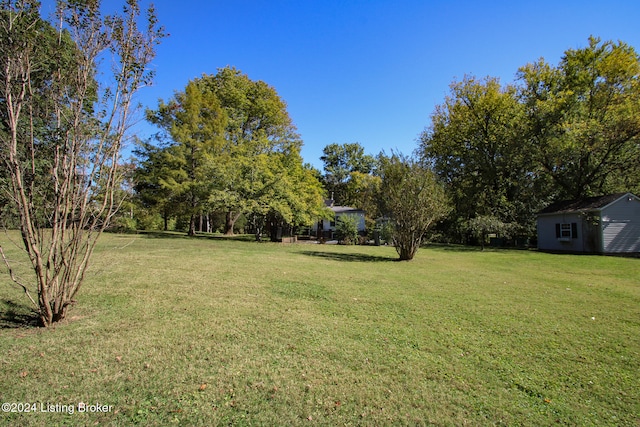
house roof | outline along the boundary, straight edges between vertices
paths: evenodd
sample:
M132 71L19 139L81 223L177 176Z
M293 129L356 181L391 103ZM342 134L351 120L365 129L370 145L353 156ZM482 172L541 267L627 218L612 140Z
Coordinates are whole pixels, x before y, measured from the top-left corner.
M361 209L356 208L347 206L342 206L334 205L334 200L332 199L326 199L325 202L325 206L330 208L334 213L355 212L363 212L363 210Z
M630 195L634 197L631 193L616 193L614 194L578 199L555 202L537 213L540 215L590 211L599 210L605 207L623 197L623 196Z
M332 205L331 210L336 213L355 212L364 212L360 209L346 206L333 206Z

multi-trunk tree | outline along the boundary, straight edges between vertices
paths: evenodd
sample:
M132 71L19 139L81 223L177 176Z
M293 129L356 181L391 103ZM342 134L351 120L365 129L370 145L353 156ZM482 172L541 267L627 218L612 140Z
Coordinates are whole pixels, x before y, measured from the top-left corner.
M149 82L152 76L147 66L156 54L154 48L163 35L152 8L148 10L144 27L139 28L140 8L135 0L128 0L121 15L101 17L99 2L57 2L55 26L40 18L37 1L0 1L0 155L3 181L2 190L15 210L24 248L33 268L37 301L30 296L31 284L17 281L34 304L41 324L47 326L64 318L83 282L96 241L118 210L122 170L119 166L120 150L128 128L131 108L135 92ZM99 75L98 60L105 56L113 59L110 76L104 79Z
M412 260L425 239L428 231L441 219L446 216L450 209L450 205L443 186L434 172L427 166L415 159L398 154L394 154L389 157L380 155L380 171L382 179L379 196L380 209L385 219L392 224L392 239L400 260Z

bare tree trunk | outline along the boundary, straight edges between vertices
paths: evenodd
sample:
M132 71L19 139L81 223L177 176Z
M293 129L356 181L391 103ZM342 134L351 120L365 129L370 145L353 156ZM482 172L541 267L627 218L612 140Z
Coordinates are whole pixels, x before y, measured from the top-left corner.
M394 245L399 256L399 260L403 261L407 261L412 260L420 247L423 239L423 233L407 232L403 233L397 231L394 237Z

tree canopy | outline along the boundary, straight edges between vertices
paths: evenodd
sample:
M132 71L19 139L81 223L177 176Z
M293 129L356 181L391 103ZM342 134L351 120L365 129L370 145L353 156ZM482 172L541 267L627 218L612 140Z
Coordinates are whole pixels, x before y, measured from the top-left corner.
M463 81L451 84L451 94L433 113L431 127L423 133L421 141L422 156L433 165L434 169L447 185L454 204L457 217L465 220L483 215L493 215L505 222L526 221L531 218L536 200L536 189L530 174L534 169L526 140L523 136L524 108L517 100L515 90L513 86L502 87L497 79L491 78L480 80L467 76Z
M433 111L431 125L421 134L419 152L444 181L455 207L448 224L453 228L479 217L490 217L526 234L533 233L535 213L551 201L624 191L638 191L640 186L640 61L635 49L621 42L604 42L592 37L587 47L567 50L557 66L552 66L542 59L520 68L515 84L502 86L497 78L479 79L469 76L451 85L450 95Z
M216 75L205 75L190 82L184 92L177 93L168 103L160 102L158 109L148 111L149 120L164 129L162 156L158 156L153 149L139 150L137 154L142 155L139 186L145 185L147 190L160 187L156 195L165 194L160 198L186 196L182 203L188 203L190 218L190 234L195 234L195 216L207 211L224 211L226 216L225 233L232 234L235 221L243 214L249 219L258 237L266 225L309 225L317 216L322 215L322 188L311 170L303 166L300 151L302 143L286 109L286 104L272 87L261 81L253 81L234 67L220 68ZM164 162L163 167L153 163L154 159ZM153 186L146 177L155 177Z
M559 197L572 198L640 189L640 61L637 52L630 46L622 42L601 42L599 38L590 37L588 47L567 50L558 66L551 66L542 59L521 68L518 75L520 84L519 96L524 106L529 131L524 135L531 143L531 154L537 163L552 180Z
M168 198L179 207L178 212L189 217L189 235L195 235L196 216L206 210L206 204L213 189L213 182L208 178L214 173L214 158L221 153L224 142L224 134L227 118L216 95L198 81L191 81L182 93L177 93L169 103L160 102L158 110L147 112L149 121L164 128L170 143L159 153L152 147L147 146L145 151L144 145L135 153L146 156L138 173L138 182L140 186L147 184L145 194L157 198L156 203L165 204ZM151 190L157 190L153 195Z

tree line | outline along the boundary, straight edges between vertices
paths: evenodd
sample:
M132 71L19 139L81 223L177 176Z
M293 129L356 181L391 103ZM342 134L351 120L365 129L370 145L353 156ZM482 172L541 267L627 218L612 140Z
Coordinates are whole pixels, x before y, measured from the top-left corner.
M557 66L540 59L519 68L514 82L502 86L498 78L467 76L451 84L449 94L432 112L430 123L420 135L418 146L410 158L422 167L435 173L446 194L450 207L448 213L432 230L432 237L448 242L484 244L486 236L491 233L514 239L535 238L535 214L553 201L622 192L640 192L640 61L635 49L621 41L613 42L590 37L586 48L567 49ZM384 153L377 157L365 154L360 144L331 144L326 147L321 158L325 165L323 179L325 188L348 202L381 216L380 203L387 195L379 193L381 183L379 165Z
M432 198L439 204L419 215L437 218L444 205L444 197L435 197L440 189L434 174L421 168L419 163L400 154L371 156L365 153L360 143L330 144L323 150L324 174L303 162L300 153L302 142L286 109L286 104L272 87L261 81L254 81L234 67L224 67L212 75L205 75L189 82L184 91L178 92L167 102L161 100L157 108L147 110L147 119L161 129L150 141L139 141L135 154L137 158L132 175L134 199L138 201L138 216L148 223L132 225L137 228L161 227L168 229L171 218L175 227L185 229L190 236L203 231L221 231L228 235L233 234L236 222L242 217L245 231L252 231L259 241L265 231L273 238L278 237L278 229L295 234L332 214L324 202L328 196L342 204L364 209L368 214L370 229L380 212L394 211L397 215L423 211ZM401 258L411 260L430 223L413 227L407 235L410 249L400 249ZM420 188L414 197L409 197L408 179ZM404 206L405 213L397 206L390 207L392 202ZM403 204L410 199L415 205ZM396 239L399 248L402 239Z
M366 210L369 228L386 213L383 201L388 199L389 185L383 185L384 165L400 158L408 168L419 167L436 175L451 207L437 230L440 239L465 243L473 239L482 243L488 232L523 238L535 236L535 213L552 201L640 189L640 109L639 64L637 52L624 42L604 42L591 36L586 47L567 50L557 66L540 59L519 69L514 82L502 86L498 78L466 76L450 85L450 93L431 115L431 122L420 135L418 148L409 156L365 153L360 143L328 144L322 152L323 172L303 164L298 154L301 142L286 111L286 105L269 85L252 81L236 69L229 67L189 83L186 90L148 114L150 120L163 128L166 145L140 144L136 192L147 208L160 210L165 215L191 212L190 232L194 232L192 216L208 212L225 212L224 232L233 232L233 223L244 213L254 231L268 224L303 226L326 214L320 200L332 196L338 203ZM289 180L300 184L295 188L268 184ZM301 194L309 195L305 201L295 199ZM195 183L200 177L206 177L200 187ZM208 156L206 161L192 156Z
M640 188L640 67L638 55L634 48L622 42L602 41L591 36L586 47L567 50L556 67L541 59L521 67L517 73L515 82L502 86L497 78L489 77L480 79L470 76L451 84L450 91L444 102L436 107L431 117L431 125L421 134L418 156L436 172L446 187L454 209L443 228L449 236L461 237L469 227L476 231L489 229L527 236L535 235L535 214L552 201L627 191L638 192Z

